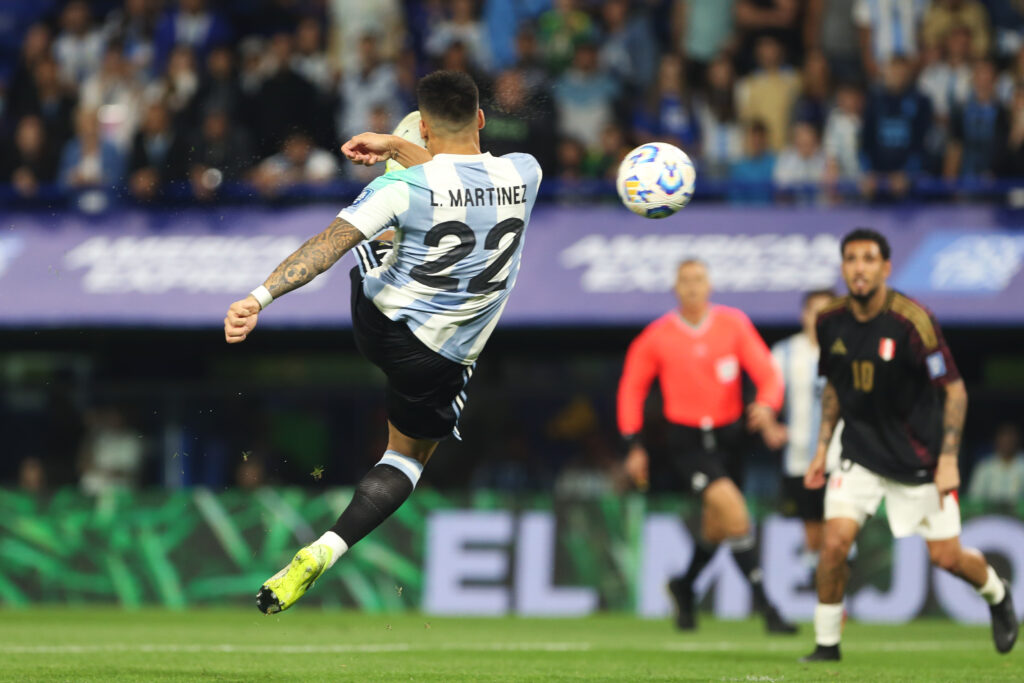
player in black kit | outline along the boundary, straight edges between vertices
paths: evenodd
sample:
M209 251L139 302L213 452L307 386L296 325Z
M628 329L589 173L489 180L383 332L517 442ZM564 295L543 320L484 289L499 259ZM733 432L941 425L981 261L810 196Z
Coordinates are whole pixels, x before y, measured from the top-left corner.
M824 542L817 571L818 602L814 618L817 648L802 661L838 660L844 591L848 575L847 554L865 520L885 500L890 528L896 538L917 534L925 538L933 564L969 582L990 605L993 637L997 651L1007 653L1016 641L1018 627L1008 583L1001 579L978 551L960 546L960 519L957 491L960 481L957 461L967 403L966 389L936 321L919 303L886 286L891 269L889 244L884 236L872 230L858 228L844 237L841 248L843 277L850 292L819 313L817 331L821 351L819 373L828 380L822 399L822 417L816 454L805 476L805 486L814 490L825 485L826 450L839 418L844 420L840 468L829 476L826 493Z

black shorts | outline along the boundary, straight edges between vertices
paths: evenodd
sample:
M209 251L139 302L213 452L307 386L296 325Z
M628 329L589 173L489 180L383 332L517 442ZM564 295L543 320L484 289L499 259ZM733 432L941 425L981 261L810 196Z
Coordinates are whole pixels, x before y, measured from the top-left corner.
M709 430L669 423L667 436L670 459L677 473L695 494L701 494L710 483L723 477L731 479L738 487L742 488L743 476L743 459L748 453L751 441L741 420L719 428Z
M784 477L782 481L782 498L780 510L784 516L797 518L808 521L822 521L824 516L824 507L825 487L813 490L805 488L803 477Z
M351 287L351 308L355 343L361 353L384 372L387 378L386 405L388 420L403 434L413 438L441 441L454 433L458 438L457 421L466 400L465 388L473 368L447 359L424 345L403 322L393 321L381 312L363 293L363 279L358 266L350 271ZM361 246L363 251L356 257L377 259L391 246L384 243L372 242L367 244L372 252Z

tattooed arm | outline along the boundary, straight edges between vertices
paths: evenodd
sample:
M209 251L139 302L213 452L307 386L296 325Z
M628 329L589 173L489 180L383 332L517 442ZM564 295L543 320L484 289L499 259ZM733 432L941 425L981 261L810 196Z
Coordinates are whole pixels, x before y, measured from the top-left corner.
M945 385L945 397L943 423L943 440L934 479L940 494L940 504L945 495L959 487L960 483L958 458L968 402L966 389L963 380L957 380Z
M265 281L263 285L273 297L277 298L312 281L316 276L332 267L341 257L365 238L360 231L343 219L337 217L328 228L308 240L277 267ZM261 306L258 300L251 294L245 299L232 303L225 319L225 338L228 343L237 343L245 340L256 325Z
M824 389L821 400L822 408L818 442L815 456L809 466L804 478L804 484L806 488L813 489L821 488L825 482L825 468L828 448L840 416L840 407L837 392L829 380Z

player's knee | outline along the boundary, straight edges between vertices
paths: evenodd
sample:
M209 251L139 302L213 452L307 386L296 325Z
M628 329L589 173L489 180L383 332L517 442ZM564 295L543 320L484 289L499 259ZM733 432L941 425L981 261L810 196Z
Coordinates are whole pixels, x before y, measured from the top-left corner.
M826 533L821 546L819 564L828 566L839 565L844 563L849 552L851 543L845 538L838 534L830 534Z
M960 553L957 547L949 545L934 545L929 548L930 561L933 565L950 573L956 573L959 567L960 561Z

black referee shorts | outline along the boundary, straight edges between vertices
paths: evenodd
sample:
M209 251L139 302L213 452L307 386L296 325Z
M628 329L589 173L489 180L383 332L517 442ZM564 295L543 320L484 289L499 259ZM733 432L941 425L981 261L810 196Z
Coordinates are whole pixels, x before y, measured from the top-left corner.
M670 461L678 474L694 494L701 494L710 483L721 478L730 478L741 490L743 482L743 459L749 451L750 439L741 420L727 425L709 430L669 423L667 437Z
M386 408L389 421L402 433L413 438L441 441L454 433L458 439L457 422L466 400L465 388L474 367L453 362L425 346L404 323L391 320L363 293L363 278L359 268L351 269L351 310L356 346L364 356L383 371L387 378L386 395ZM360 245L357 257L362 264L367 259L375 266L390 247L389 243L371 242Z
M825 487L813 490L805 488L803 477L783 477L782 482L782 497L780 511L784 516L797 518L807 521L822 521L824 516L824 507Z

